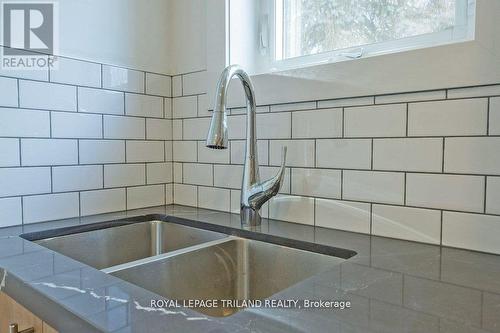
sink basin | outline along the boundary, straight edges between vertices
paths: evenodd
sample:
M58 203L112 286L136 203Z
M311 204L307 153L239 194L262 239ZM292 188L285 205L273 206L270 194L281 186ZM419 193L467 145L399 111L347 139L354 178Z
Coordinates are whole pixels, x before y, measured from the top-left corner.
M181 301L192 300L262 300L301 281L318 273L326 271L345 260L340 258L253 240L231 237L214 245L179 254L153 262L143 264L111 272L115 276L169 299ZM200 308L194 309L200 312L212 316L228 316L237 312L238 308L222 307L215 308Z
M227 237L227 235L177 224L159 221L150 221L79 233L34 241L40 245L98 269L106 268L158 255Z

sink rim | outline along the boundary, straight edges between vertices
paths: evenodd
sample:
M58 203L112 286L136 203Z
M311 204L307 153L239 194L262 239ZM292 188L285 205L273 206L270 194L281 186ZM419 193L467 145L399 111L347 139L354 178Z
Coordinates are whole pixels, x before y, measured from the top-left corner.
M230 236L234 236L246 239L260 241L268 243L287 247L336 257L347 260L357 255L357 252L353 250L316 243L269 234L255 230L250 230L235 228L229 226L221 225L163 214L148 214L138 216L93 223L51 229L26 233L19 235L19 237L32 242L39 240L64 236L86 232L106 229L139 223L158 221L182 225L193 228L221 233Z

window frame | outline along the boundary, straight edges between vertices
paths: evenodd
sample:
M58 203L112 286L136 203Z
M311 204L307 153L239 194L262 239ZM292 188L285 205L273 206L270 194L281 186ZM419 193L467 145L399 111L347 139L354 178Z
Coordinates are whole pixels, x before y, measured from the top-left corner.
M457 0L456 17L457 23L454 27L438 32L412 36L400 39L345 48L315 54L284 58L284 36L285 32L284 21L284 0L261 0L261 7L260 18L266 17L272 21L267 23L269 32L268 40L271 46L268 51L266 59L261 59L255 67L255 73L269 73L318 65L359 59L368 57L384 55L435 46L457 43L474 39L476 12L475 14L476 0Z

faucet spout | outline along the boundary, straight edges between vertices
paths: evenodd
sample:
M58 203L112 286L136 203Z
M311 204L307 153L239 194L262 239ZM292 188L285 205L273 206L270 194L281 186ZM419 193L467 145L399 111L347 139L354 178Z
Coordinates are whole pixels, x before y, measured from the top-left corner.
M246 144L241 196L240 202L242 222L249 225L260 225L261 221L259 211L263 204L278 193L282 183L285 170L286 152L286 146L283 150L281 167L277 175L266 181L260 182L257 148L256 129L256 107L254 90L253 85L247 73L239 65L232 65L225 68L221 75L217 85L214 109L206 142L206 146L213 149L223 149L227 148L227 94L229 85L233 76L237 76L241 81L245 90L247 110Z

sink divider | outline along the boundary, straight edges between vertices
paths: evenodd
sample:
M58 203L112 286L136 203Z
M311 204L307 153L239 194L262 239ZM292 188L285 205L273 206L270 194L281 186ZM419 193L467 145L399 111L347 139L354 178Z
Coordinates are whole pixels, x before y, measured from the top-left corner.
M233 236L229 236L227 237L207 242L180 249L166 253L161 254L125 263L102 269L101 271L108 274L116 272L133 267L134 267L176 256L180 255L201 249L220 244L228 242L240 238Z

